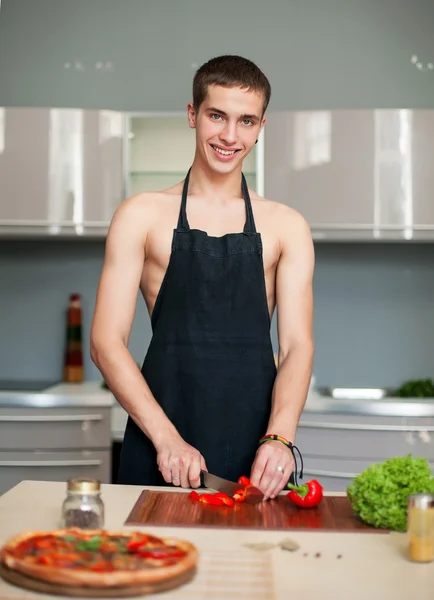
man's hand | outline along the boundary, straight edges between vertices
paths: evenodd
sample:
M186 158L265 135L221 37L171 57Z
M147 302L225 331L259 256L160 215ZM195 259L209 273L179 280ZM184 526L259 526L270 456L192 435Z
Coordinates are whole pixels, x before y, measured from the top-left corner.
M200 487L200 470L207 470L204 458L197 449L186 443L179 435L167 438L156 447L157 453L157 461L158 467L163 476L164 480L168 483L185 488L196 488Z
M294 468L295 465L291 450L279 441L270 441L261 445L257 451L250 478L252 484L260 489L264 495L264 500L276 497L286 485Z

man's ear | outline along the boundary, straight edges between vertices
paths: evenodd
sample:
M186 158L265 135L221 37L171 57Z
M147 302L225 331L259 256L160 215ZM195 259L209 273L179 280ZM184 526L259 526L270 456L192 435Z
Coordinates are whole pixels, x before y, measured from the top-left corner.
M189 102L187 106L187 112L189 124L190 129L191 128L195 128L196 126L196 111L192 102Z

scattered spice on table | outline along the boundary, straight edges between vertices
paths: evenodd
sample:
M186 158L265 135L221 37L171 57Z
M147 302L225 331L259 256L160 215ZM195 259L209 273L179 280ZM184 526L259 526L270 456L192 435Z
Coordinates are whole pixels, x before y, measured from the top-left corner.
M285 538L279 543L280 549L288 551L293 552L299 549L299 545L296 541L291 538Z
M300 547L296 541L291 538L286 538L277 543L264 542L248 543L243 544L243 546L253 550L260 551L265 551L269 550L273 548L281 548L279 549L292 552L297 551Z
M269 550L276 547L276 544L265 542L259 542L255 543L249 543L243 544L243 546L256 551L264 551Z

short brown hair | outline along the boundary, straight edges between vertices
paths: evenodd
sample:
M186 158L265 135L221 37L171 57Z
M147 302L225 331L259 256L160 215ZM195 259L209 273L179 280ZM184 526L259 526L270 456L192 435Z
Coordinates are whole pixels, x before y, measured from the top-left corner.
M265 113L271 97L271 87L267 78L261 70L251 61L245 58L234 55L224 55L212 59L202 65L196 72L193 82L193 105L197 111L205 99L208 92L208 86L213 85L228 87L234 87L238 86L252 92L262 93L264 98L263 113Z

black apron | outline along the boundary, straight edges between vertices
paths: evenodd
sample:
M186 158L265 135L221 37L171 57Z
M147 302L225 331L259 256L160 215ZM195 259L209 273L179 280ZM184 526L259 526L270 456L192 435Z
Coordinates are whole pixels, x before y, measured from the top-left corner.
M260 438L266 433L271 409L271 400L276 371L270 334L270 320L267 303L261 236L256 230L247 184L243 175L241 184L246 208L246 220L243 232L214 237L201 230L190 229L186 212L189 171L184 184L178 224L173 236L170 260L151 318L153 334L142 368L142 373L155 398L184 440L202 453L210 473L235 481L242 475L249 476ZM118 484L167 485L157 467L155 447L132 419L128 418L121 454Z

